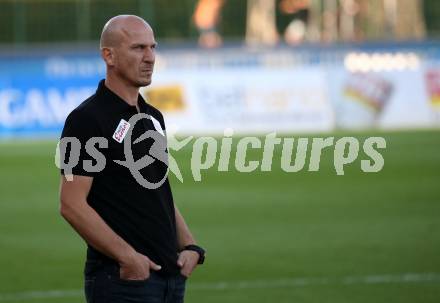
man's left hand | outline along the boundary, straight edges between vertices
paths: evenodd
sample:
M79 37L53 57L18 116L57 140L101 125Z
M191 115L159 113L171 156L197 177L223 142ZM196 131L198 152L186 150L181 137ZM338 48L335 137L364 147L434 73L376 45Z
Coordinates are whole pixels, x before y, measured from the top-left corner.
M188 250L183 250L179 255L177 263L178 265L181 269L181 274L186 277L188 278L190 276L194 269L197 265L199 259L199 255L197 252Z

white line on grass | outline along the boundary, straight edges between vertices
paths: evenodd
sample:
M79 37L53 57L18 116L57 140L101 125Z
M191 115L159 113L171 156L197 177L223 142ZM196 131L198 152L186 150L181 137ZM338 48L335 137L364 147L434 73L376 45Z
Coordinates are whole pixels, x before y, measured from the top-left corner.
M348 276L336 278L324 277L290 278L271 280L261 280L226 282L201 282L190 283L189 289L194 290L236 290L262 288L272 288L299 287L319 285L353 285L401 283L440 283L440 273L406 273L397 275L395 274L369 275L365 276ZM31 291L3 294L0 293L0 301L19 301L35 299L65 298L72 297L83 297L83 290L48 290L46 291Z

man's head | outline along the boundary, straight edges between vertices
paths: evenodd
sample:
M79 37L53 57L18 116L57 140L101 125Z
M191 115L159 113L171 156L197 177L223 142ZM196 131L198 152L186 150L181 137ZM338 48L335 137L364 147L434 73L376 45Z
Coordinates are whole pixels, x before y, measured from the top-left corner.
M116 78L130 86L140 87L150 85L155 59L155 51L156 43L153 31L147 22L138 16L130 15L120 15L110 19L105 25L102 32L100 42L101 54L107 66L107 75Z

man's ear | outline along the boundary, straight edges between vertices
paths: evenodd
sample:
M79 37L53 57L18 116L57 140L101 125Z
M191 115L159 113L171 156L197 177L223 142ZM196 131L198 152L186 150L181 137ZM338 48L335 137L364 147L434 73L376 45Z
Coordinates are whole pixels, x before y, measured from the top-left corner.
M108 66L113 66L114 64L114 53L112 48L109 48L105 47L101 49L101 56Z

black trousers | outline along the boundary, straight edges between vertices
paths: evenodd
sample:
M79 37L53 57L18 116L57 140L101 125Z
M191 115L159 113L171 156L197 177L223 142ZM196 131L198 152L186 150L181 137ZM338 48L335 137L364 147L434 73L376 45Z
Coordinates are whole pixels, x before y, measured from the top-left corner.
M166 277L162 276L152 270L148 279L140 281L128 280L124 280L120 278L119 269L119 265L115 263L104 262L100 260L87 260L84 271L85 279L85 294L87 303L168 303L183 303L185 290L186 278L180 274L176 276Z

